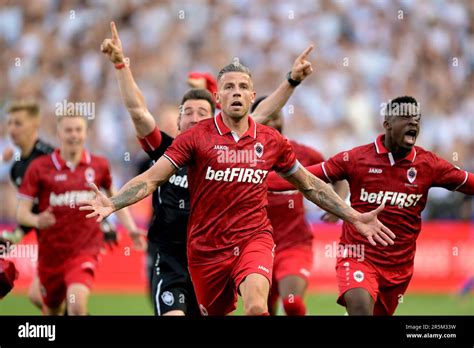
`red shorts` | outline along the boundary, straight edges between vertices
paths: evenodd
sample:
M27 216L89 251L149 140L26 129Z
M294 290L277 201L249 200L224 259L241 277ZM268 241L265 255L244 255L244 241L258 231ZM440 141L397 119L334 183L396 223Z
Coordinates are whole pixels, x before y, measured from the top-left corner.
M266 277L271 285L273 262L273 255L274 243L271 234L267 233L261 233L251 237L243 246L237 256L232 253L228 259L215 264L197 265L190 265L188 266L202 315L226 315L237 309L237 299L239 286L245 279L248 275L256 273Z
M397 306L406 290L413 274L413 267L397 268L391 269L376 267L366 259L363 261L358 261L354 258L337 258L336 271L339 290L338 304L345 306L344 294L351 289L358 288L362 288L367 290L375 302L373 315L393 315Z
M56 308L60 306L65 299L68 286L77 283L87 286L90 290L93 284L95 270L98 264L98 257L95 255L79 255L68 260L59 268L54 268L38 267L38 274L40 282L41 293L44 304L50 308Z
M313 254L312 243L308 244L304 244L296 245L280 251L276 250L274 261L273 276L273 280L278 282L283 278L290 275L293 275L301 277L307 280L310 274L313 264Z
M274 306L279 296L278 283L284 278L291 275L301 277L307 281L313 265L313 254L312 241L309 243L296 245L282 250L277 250L275 254L273 272L273 280L268 302L270 308Z

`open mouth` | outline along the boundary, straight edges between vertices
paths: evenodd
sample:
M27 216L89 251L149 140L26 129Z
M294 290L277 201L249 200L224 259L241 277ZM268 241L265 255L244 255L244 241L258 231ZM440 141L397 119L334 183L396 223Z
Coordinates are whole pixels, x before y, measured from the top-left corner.
M239 101L235 101L233 102L232 102L231 106L234 107L241 107L244 105Z
M407 131L404 136L404 138L405 142L411 145L414 145L416 140L417 134L418 133L417 130L412 129L412 130Z

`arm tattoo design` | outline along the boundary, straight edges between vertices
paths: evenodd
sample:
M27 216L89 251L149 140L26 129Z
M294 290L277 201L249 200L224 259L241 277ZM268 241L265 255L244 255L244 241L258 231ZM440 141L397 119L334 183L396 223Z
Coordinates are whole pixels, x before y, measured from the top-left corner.
M122 208L130 205L144 198L148 195L147 184L144 182L139 182L126 188L124 187L121 192L116 195L117 196L110 198L116 210L122 209Z

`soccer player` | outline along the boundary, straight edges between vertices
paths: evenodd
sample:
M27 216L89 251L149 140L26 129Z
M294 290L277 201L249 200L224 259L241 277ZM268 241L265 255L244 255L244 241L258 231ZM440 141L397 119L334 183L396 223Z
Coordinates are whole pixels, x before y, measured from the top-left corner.
M40 123L40 109L38 103L31 101L15 101L10 104L6 110L7 116L7 129L14 145L18 146L20 150L20 158L14 162L11 168L10 175L12 183L18 188L21 184L26 170L32 161L41 156L52 153L53 147L39 138L38 132ZM13 231L3 231L1 235L2 239L11 243L19 243L24 236L35 229L21 225L16 227ZM42 309L42 304L38 277L35 276L28 290L28 298L37 308ZM38 207L35 203L33 210L36 214L38 211Z
M307 168L316 176L327 182L335 182L339 180L349 180L351 206L359 212L365 212L380 204L385 204L386 208L380 215L380 221L396 233L397 239L393 245L380 247L366 241L350 224L344 223L340 243L344 251L342 257L338 257L336 267L339 290L338 303L346 307L349 315L393 315L400 300L407 288L412 277L417 238L421 230L421 215L427 200L428 190L432 187L441 187L471 195L474 195L474 174L462 170L433 153L414 145L420 130L421 115L419 105L414 97L402 96L394 99L387 104L383 125L386 133L378 136L375 142L340 153L320 164ZM271 174L269 181L269 188L275 190L287 190L292 186Z
M53 153L54 147L39 138L39 129L41 118L39 104L33 101L13 101L6 109L7 117L7 127L9 135L14 145L20 149L20 158L15 161L11 168L10 174L11 180L14 185L18 189L21 184L27 168L33 160L41 156ZM2 231L0 237L4 240L14 244L20 242L25 235L36 229L19 225L12 231ZM39 280L37 276L35 276L28 290L28 296L30 300L37 308L42 309L42 303ZM105 219L101 224L101 228L104 233L104 240L110 247L117 243L117 237L116 232ZM38 214L38 206L35 201L33 208L33 212ZM12 157L11 149L8 158Z
M281 297L284 309L287 315L306 315L306 307L303 299L307 286L308 279L313 263L313 234L305 219L305 212L303 196L300 192L294 190L282 192L268 192L268 199L267 214L273 228L273 237L276 245L274 261L272 286L268 302L269 311L272 315L276 314L278 297ZM305 167L325 161L322 154L311 148L293 140L289 140L299 162ZM260 123L272 127L281 134L283 129L283 114L279 111L274 113ZM341 197L345 197L347 193L347 183L342 181L335 184L334 190ZM256 108L265 97L259 97L252 106L252 111ZM325 221L331 221L330 215L324 215Z
M203 120L179 135L151 168L130 181L115 195L109 198L92 186L97 194L95 200L89 200L79 209L89 211L88 218L96 217L100 221L115 211L141 200L167 181L178 170L187 165L191 201L187 244L188 266L202 315L225 315L236 309L237 295L241 294L246 315L268 315L267 300L272 277L274 241L271 234L272 230L266 214L267 176L270 170L276 170L297 186L308 199L339 217L352 223L361 234L370 239L376 238L384 243L393 243L394 234L377 220L377 214L383 209L383 205L371 212L361 214L345 204L327 184L312 176L298 163L290 145L278 132L269 127L255 123L248 113L251 104L256 98L249 69L241 64L230 64L222 69L218 75L218 91L215 99L222 105L222 112L212 119ZM306 76L311 70L311 63L307 62L304 69ZM289 82L295 84L290 72Z
M190 87L194 89L206 89L210 92L213 97L214 104L215 102L215 95L217 91L217 82L215 79L215 77L208 73L204 73L195 71L188 73L188 78L187 82ZM216 103L215 107L218 111L222 108L219 103Z
M38 274L40 283L44 315L58 315L64 313L64 301L67 295L67 315L87 315L87 303L103 241L103 237L100 225L93 221L85 219L83 215L77 211L77 206L82 200L93 198L95 194L89 187L90 182L104 188L110 195L114 192L111 186L111 178L107 160L91 154L83 148L86 137L87 120L81 116L58 116L57 129L61 147L51 154L39 157L29 165L19 191L19 202L17 210L17 219L20 224L37 229L39 249L38 262ZM144 248L144 241L129 212L125 211L118 216L123 225L127 228L137 249ZM34 199L38 200L38 213L33 212Z
M154 217L148 233L149 245L149 252L154 254L154 270L151 281L155 315L199 315L200 311L198 307L188 269L186 253L186 237L189 213L189 197L187 167L182 167L153 194ZM126 62L118 32L113 21L111 25L112 38L104 40L100 49L116 66L116 74L123 100L134 124L138 138L142 147L153 160L157 161L171 144L173 140L171 136L159 129L154 118L147 108L143 95L135 82L129 66ZM183 96L177 123L180 132L191 128L201 120L211 118L215 112L214 97L204 89L192 89ZM264 118L276 110L281 108L295 89L285 80L280 87L265 102L260 104L253 114L256 118ZM197 87L206 87L215 91L217 87L213 77L208 74L193 72L189 76L188 84ZM310 71L305 72L307 65L305 58L313 48L309 47L295 62L291 74L302 81L309 75Z

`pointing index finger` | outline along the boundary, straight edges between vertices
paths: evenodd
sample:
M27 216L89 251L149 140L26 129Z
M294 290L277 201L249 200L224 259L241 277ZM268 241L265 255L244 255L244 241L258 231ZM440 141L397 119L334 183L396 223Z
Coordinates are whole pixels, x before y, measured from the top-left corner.
M311 52L314 48L314 45L312 44L308 46L302 53L299 57L299 60L305 60L307 57Z
M118 40L119 38L118 32L116 27L115 22L112 21L110 24L112 34L112 38Z

